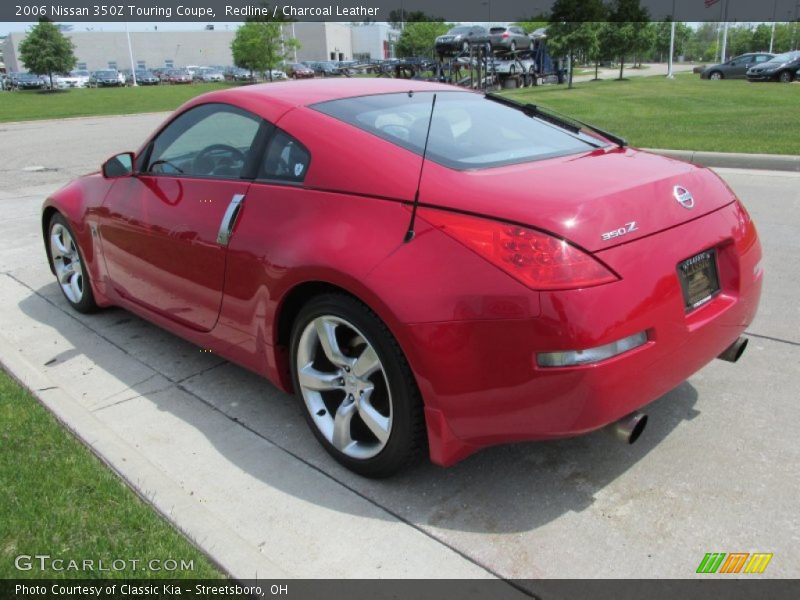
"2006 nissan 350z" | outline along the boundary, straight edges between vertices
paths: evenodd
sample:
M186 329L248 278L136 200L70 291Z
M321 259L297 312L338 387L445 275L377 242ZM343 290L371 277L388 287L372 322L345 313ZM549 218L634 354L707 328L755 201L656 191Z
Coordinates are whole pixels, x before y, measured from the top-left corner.
M67 301L81 313L116 304L259 374L299 398L312 431L331 456L359 474L375 477L390 475L426 450L435 464L451 465L480 448L499 443L575 436L610 425L628 442L636 440L647 419L638 409L672 389L715 357L737 360L747 342L741 335L756 313L762 282L761 249L753 222L733 192L712 171L629 148L617 137L528 105L438 84L396 80L327 80L263 85L209 93L184 104L137 152L116 155L101 170L74 181L45 201L42 223L49 262Z

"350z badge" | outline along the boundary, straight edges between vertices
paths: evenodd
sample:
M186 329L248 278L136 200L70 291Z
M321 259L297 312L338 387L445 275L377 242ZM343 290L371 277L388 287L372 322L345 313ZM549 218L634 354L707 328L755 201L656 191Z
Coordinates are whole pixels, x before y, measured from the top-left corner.
M638 230L636 221L632 221L634 222L629 222L623 227L601 234L602 241L607 241L627 234L634 231Z

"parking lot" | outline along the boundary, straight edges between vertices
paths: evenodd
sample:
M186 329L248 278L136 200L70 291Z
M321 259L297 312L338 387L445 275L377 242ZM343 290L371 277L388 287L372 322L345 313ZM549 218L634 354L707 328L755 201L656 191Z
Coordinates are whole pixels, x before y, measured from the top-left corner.
M111 153L135 149L166 114L144 115L1 124L0 201L4 210L0 233L7 242L0 248L0 358L64 418L70 418L77 433L181 528L236 576L346 577L691 578L706 552L769 552L775 555L762 577L800 577L800 526L796 517L800 458L796 428L800 415L797 390L800 379L800 240L800 173L734 170L718 171L744 202L758 226L764 248L765 287L759 316L749 329L750 347L737 365L716 361L648 407L649 427L636 445L624 446L602 432L575 439L486 449L448 470L425 464L387 481L363 480L334 463L315 441L296 402L255 375L223 361L117 308L85 317L69 310L45 262L38 211L46 195L79 174L96 169Z

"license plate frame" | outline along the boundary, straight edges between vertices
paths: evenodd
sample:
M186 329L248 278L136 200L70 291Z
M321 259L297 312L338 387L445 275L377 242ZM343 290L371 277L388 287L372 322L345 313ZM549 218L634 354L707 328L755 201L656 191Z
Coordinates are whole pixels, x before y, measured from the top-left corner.
M677 271L683 295L685 311L692 311L707 303L715 297L720 291L719 274L716 249L711 248L694 255L678 263Z

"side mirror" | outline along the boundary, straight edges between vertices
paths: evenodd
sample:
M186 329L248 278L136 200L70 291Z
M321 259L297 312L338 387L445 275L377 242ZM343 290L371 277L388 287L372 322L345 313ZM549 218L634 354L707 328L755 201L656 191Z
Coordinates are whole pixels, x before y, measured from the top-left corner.
M114 156L107 160L102 166L102 173L105 178L114 178L127 177L133 175L134 156L134 152L126 152Z

